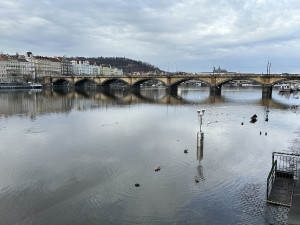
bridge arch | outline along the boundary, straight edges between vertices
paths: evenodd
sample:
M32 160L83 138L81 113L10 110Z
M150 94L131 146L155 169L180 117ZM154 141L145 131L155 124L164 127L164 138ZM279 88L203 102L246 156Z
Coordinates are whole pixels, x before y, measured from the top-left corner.
M248 81L253 82L258 84L263 85L260 80L258 80L250 78L249 78L234 77L230 78L227 78L220 80L216 83L216 86L220 87L225 84L229 82L235 81L239 81L243 80L244 81Z
M250 77L246 78L240 77L231 77L233 78L228 78L222 79L217 82L216 81L216 86L220 87L225 84L231 81L240 81L240 80L253 82L258 84L262 86L266 86L271 87L277 84L284 82L290 82L294 80L300 80L297 78L292 77L290 78L286 77L274 78L270 78L267 83L265 81L267 80L256 77Z
M128 84L126 85L130 85L126 79L119 78L115 78L116 77L112 78L108 78L103 81L102 81L101 85L106 86L107 86L115 82L120 81L123 83Z
M176 80L170 84L171 89L172 88L176 88L182 83L188 81L199 81L203 83L205 83L210 86L210 83L205 80L204 80L200 78L180 78Z
M90 83L97 84L93 79L85 78L78 80L74 83L75 86L79 86L83 85L87 83Z
M133 81L132 86L140 86L140 84L141 84L148 81L153 80L161 82L166 86L167 85L165 81L165 80L158 78L152 77L148 77L150 78L144 78Z
M61 78L59 79L53 80L52 83L54 85L60 85L73 83L68 79Z
M296 78L283 78L275 80L270 84L273 86L277 84L279 84L285 82L291 82L296 80L299 81L300 79Z

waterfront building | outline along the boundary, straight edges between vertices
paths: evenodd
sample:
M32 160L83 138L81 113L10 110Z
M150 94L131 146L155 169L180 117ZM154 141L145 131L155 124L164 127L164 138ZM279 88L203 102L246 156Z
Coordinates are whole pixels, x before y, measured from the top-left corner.
M17 52L16 55L0 54L0 82L30 82L28 81L38 82L42 81L42 77L53 76L98 76L123 75L123 70L118 68L113 68L109 65L99 65L93 61L76 59L72 60L68 59L66 56L62 57L55 57L33 56L32 52L27 52L26 55L19 55Z
M33 55L32 52L27 52L25 56L26 61L27 60L26 73L30 79L34 81L35 79L35 60Z
M7 78L6 67L7 59L3 57L0 56L0 83L5 82L7 82Z
M113 75L122 76L123 74L123 70L118 68L114 68L110 69L112 70L112 72Z
M141 75L141 72L137 71L138 72L133 72L132 75L137 76Z
M28 61L26 59L20 58L18 59L20 66L20 75L25 76L27 72L28 68L27 67Z
M107 67L109 66L101 65L100 68L100 74L106 76L112 75L112 71L111 66Z
M97 65L96 62L90 61L90 75L95 76L99 76L100 74L100 66Z
M73 75L73 70L71 61L66 58L66 56L62 57L57 58L60 60L61 64L61 74L64 76L68 76Z
M35 60L35 65L36 79L39 80L39 78L47 76L57 76L61 75L61 64L59 60L60 59L55 58L39 56L34 56Z
M109 65L107 65L101 64L103 65L99 65L95 62L86 60L72 60L71 62L74 76L96 76L103 75L101 76L119 75L123 75L123 69L113 68Z
M90 66L90 62L87 60L81 61L83 60L73 60L71 61L73 72L73 74L74 76L91 75Z
M6 65L7 82L23 82L23 75L21 75L20 67L20 63L18 58L15 56L11 56L13 57L8 58Z
M26 61L25 56L20 55L16 54L16 55L1 57L0 66L0 81L3 82L18 82L31 81L33 80L29 72L29 64L27 60Z

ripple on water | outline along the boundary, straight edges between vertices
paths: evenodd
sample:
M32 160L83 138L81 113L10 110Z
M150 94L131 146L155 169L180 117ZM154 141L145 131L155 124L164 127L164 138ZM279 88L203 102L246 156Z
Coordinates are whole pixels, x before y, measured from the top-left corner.
M134 215L125 213L130 207L129 202L134 199L143 192L144 187L145 183L141 182L141 186L137 187L135 185L136 181L131 177L127 176L130 171L127 171L122 174L118 172L113 175L104 185L98 186L96 190L92 192L89 198L90 203L89 205L92 209L92 211L98 212L99 220L107 224L118 224L118 221L122 222L122 224L131 224L132 221L136 221ZM141 202L136 202L135 206L141 205Z
M93 211L104 212L108 207L111 214L111 216L107 215L100 218L105 218L105 223L109 224L113 222L117 223L118 219L118 215L122 215L122 224L130 224L137 220L137 216L142 221L152 224L157 222L166 220L167 216L158 212L151 212L151 214L146 210L150 208L148 204L155 204L156 201L160 201L158 196L162 196L168 185L189 173L194 169L189 163L187 156L180 159L171 156L172 159L162 163L160 171L156 172L154 170L155 164L151 165L142 165L144 164L136 165L114 164L107 165L107 169L109 170L109 178L106 183L98 186L89 196L90 205ZM140 183L139 187L134 186L136 183ZM138 211L138 215L134 213ZM152 213L156 213L155 217Z
M191 166L189 161L184 159L174 158L173 159L171 158L170 160L161 165L161 170L158 172L161 177L165 179L169 179L170 180L183 175L186 174L190 173L193 169ZM153 170L154 172L154 167Z
M101 218L105 218L105 222L109 224L118 222L118 215L122 215L122 223L136 223L138 217L140 221L146 222L150 224L161 221L165 221L170 216L157 213L155 215L147 213L148 204L156 194L161 196L164 189L175 180L182 181L182 177L188 177L192 178L196 177L200 177L201 181L197 184L190 178L191 185L187 188L183 189L181 195L188 197L194 195L200 196L208 206L213 206L224 194L228 197L233 196L236 186L243 182L243 179L239 179L238 184L230 171L226 170L222 165L208 155L205 160L196 165L195 171L195 164L191 164L187 159L173 159L171 163L164 163L160 172L154 172L154 168L146 167L137 169L136 167L124 168L115 168L111 170L111 179L104 185L99 186L97 191L91 194L90 198L90 202L94 210L102 212L104 208L110 208L109 213L112 214ZM140 181L141 186L136 188L134 184ZM162 186L154 182L156 181L163 182ZM147 199L148 203L139 200L140 199ZM139 213L139 215L134 214L135 208ZM173 168L174 164L176 164L177 168ZM131 213L126 213L130 209ZM179 214L177 219L181 219ZM188 174L193 174L192 177ZM183 188L187 186L183 185ZM181 207L177 206L177 209Z
M192 179L198 179L200 183L194 182L186 192L192 195L201 196L201 199L205 200L208 205L213 204L219 199L224 198L224 194L228 197L235 196L235 191L248 179L245 177L241 177L238 179L232 171L228 170L222 163L217 161L213 158L207 155L204 160L197 165L195 170L196 172Z

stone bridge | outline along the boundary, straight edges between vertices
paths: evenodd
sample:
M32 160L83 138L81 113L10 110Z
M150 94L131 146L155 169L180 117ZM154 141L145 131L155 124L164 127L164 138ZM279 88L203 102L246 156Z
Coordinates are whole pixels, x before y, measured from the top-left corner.
M67 82L75 86L83 84L86 82L92 82L98 85L103 86L108 86L112 83L116 81L120 81L125 83L130 86L135 87L139 87L143 83L150 80L156 80L161 82L167 87L171 89L176 90L179 85L184 82L189 81L193 81L204 82L210 87L210 91L217 94L221 94L221 86L231 81L247 80L251 82L255 82L261 85L263 94L267 96L272 94L272 87L276 84L283 82L286 82L294 80L300 80L300 74L290 74L286 73L278 74L265 74L243 73L202 73L197 75L193 74L188 74L180 75L176 74L160 75L127 75L117 76L113 75L107 76L54 76L42 77L39 79L42 83L47 84L61 84Z

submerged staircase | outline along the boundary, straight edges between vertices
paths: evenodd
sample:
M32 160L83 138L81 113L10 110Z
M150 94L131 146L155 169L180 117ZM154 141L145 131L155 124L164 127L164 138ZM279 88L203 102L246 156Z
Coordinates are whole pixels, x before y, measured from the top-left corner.
M267 203L283 206L291 207L288 218L287 224L300 224L300 184L299 180L300 166L300 155L296 154L292 154L276 152L272 152L272 167L268 176L267 181L267 194L266 192Z

